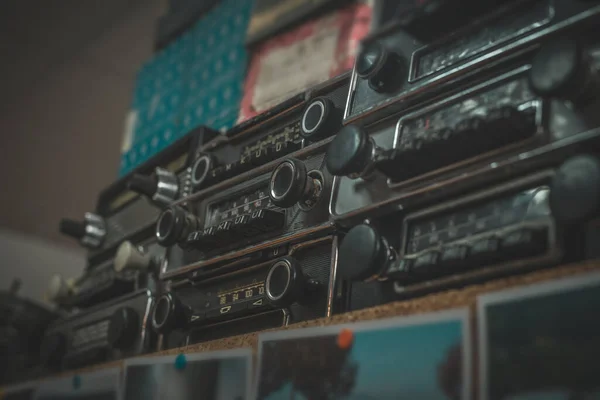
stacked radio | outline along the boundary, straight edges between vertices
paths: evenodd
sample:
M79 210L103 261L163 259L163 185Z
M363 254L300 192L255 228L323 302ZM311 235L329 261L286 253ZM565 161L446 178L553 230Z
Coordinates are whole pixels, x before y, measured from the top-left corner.
M200 127L118 180L100 195L96 212L85 215L84 221L63 221L60 229L90 249L86 273L76 281L53 280L49 295L63 308L79 311L50 325L45 335L44 360L49 366L70 367L263 330L541 268L596 257L600 207L600 44L593 33L600 20L599 1L561 0L467 1L430 1L378 2L373 9L371 32L362 39L352 70L311 86L255 115L245 114L238 124L223 133Z

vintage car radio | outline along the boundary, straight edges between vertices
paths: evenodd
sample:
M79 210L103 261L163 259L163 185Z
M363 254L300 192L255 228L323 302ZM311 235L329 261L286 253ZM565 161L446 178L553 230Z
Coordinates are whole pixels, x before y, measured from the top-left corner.
M373 122L384 114L398 111L432 96L440 91L455 87L459 82L470 80L496 64L518 54L535 42L547 37L550 42L555 34L561 35L573 24L594 21L600 13L600 5L596 1L575 0L452 1L448 0L419 1L422 5L402 8L406 2L387 2L375 12L388 14L394 21L379 21L383 26L365 40L356 60L344 117L346 124L358 120ZM395 13L390 8L399 9Z
M503 275L514 274L549 265L598 257L596 241L591 242L585 238L597 238L600 213L600 159L597 155L581 154L570 157L557 167L546 169L457 197L425 208L407 212L395 212L353 227L342 241L339 254L339 274L341 278L357 281L382 281L371 285L393 282L396 298L459 286Z
M91 308L63 319L58 320L50 325L46 331L42 344L41 356L44 365L55 370L81 367L87 365L138 355L152 349L155 344L155 338L151 329L147 326L154 299L150 291L146 290L141 290Z
M337 237L327 236L284 246L278 246L258 251L242 260L221 267L218 276L173 280L170 284L170 291L158 298L152 314L152 323L155 329L163 335L162 348L169 348L282 326L295 322L332 315L342 303L342 296L334 285L337 265Z
M371 124L350 124L343 127L328 147L326 161L328 170L335 176L330 212L334 220L341 222L362 218L384 211L385 207L411 207L411 203L419 203L466 190L509 175L524 174L543 154L567 151L577 143L586 141L596 134L592 130L600 125L600 117L597 112L600 101L598 80L600 64L600 45L589 42L587 29L579 29L566 36L540 44L509 65L494 71L493 75L431 101Z
M63 219L60 224L60 229L63 234L73 237L90 250L89 260L92 266L101 263L113 255L116 248L124 239L135 240L141 236L146 236L145 230L151 230L160 210L179 198L189 195L191 191L190 176L190 165L197 158L197 153L204 142L216 136L215 132L205 128L198 128L187 135L127 175L119 179L100 194L95 214L87 212L83 221Z
M341 107L345 90L344 79L338 79L325 86L334 93L328 98L321 94L304 106L304 113L292 111L274 116L277 134L259 124L241 133L255 133L236 144L237 136L199 158L193 169L193 176L204 176L198 182L204 182L215 168L208 168L217 155L222 161L228 154L236 160L240 152L247 155L254 168L240 175L229 175L229 179L203 189L162 212L156 223L156 235L158 242L171 249L161 275L164 279L202 269L215 269L217 265L253 251L250 245L270 246L270 240L282 244L304 237L324 235L333 230L333 225L329 222L328 205L333 177L325 170L324 151L331 138L309 144L308 137L318 130L320 139L335 133L341 126ZM219 167L222 171L229 170L240 173L237 160L226 165L233 167ZM265 153L273 161L261 166ZM334 120L326 117L334 114L339 115ZM202 173L196 175L201 165Z
M155 281L159 276L160 268L166 257L166 249L158 244L153 235L134 243L126 240L119 246L114 257L86 270L83 276L75 280L65 280L61 275L56 275L51 278L46 295L47 299L64 309L81 309L90 307L132 292L147 288L154 289Z

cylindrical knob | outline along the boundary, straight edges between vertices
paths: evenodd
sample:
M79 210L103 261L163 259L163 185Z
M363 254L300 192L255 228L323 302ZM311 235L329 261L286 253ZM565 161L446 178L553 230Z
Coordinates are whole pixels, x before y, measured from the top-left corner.
M47 291L47 296L48 300L54 302L58 302L62 299L66 298L71 294L71 289L68 283L64 280L62 276L57 274L50 279Z
M207 181L209 175L209 171L215 167L216 161L214 157L211 154L205 153L199 156L195 161L192 167L191 176L191 181L193 186L197 189L202 187Z
M551 184L549 201L553 216L562 223L567 224L573 224L585 221L597 214L600 209L600 160L594 156L588 155L580 155L567 160L560 166L553 179Z
M166 206L176 200L179 192L179 183L176 175L167 170L157 167L152 175L148 175L134 174L128 184L129 189L147 197L161 206Z
M134 344L140 330L140 323L138 313L133 309L129 307L122 307L115 311L110 318L107 334L107 341L112 348L123 350Z
M334 134L338 131L342 124L343 115L342 111L336 108L332 101L324 97L320 97L314 99L305 109L301 122L301 136L310 141L315 141Z
M340 275L345 279L356 281L368 280L379 276L386 266L388 261L389 248L378 231L370 225L362 224L354 227L347 233L341 244L339 249L338 264L340 267Z
M596 87L595 76L589 58L585 53L582 44L577 40L566 37L560 37L552 40L542 46L534 57L529 74L529 80L532 91L540 96L553 97L574 101L587 97Z
M167 333L174 329L181 328L185 323L185 311L183 306L177 297L172 293L168 293L161 296L157 301L154 307L152 315L152 325L155 330L160 333Z
M287 307L295 303L306 303L311 300L310 293L315 291L319 287L319 283L311 279L305 275L298 261L291 257L283 257L275 262L271 267L267 275L265 282L265 291L269 302L278 307Z
M326 165L330 173L336 176L349 176L365 174L369 170L372 160L374 145L372 140L363 129L355 125L348 125L341 129L328 147L326 157Z
M163 211L158 218L157 222L155 235L159 244L165 247L184 242L186 241L188 234L198 229L199 223L197 218L180 207L176 206L172 206Z
M127 268L130 269L147 270L151 266L152 258L150 255L142 253L139 248L134 245L129 241L123 241L118 249L114 260L113 267L116 272L120 272Z
M272 173L269 186L269 195L273 203L277 206L285 208L289 208L300 202L307 202L314 206L322 190L322 182L308 175L306 167L303 162L293 158L289 158L280 163Z
M77 221L65 218L60 221L59 227L59 231L64 234L79 240L82 245L89 248L96 248L100 247L106 235L106 229L104 219L96 214L90 213L86 213L84 217L84 221Z
M51 333L43 338L40 350L40 359L43 365L53 368L59 367L61 364L63 356L65 355L67 342L66 337L60 333Z
M387 49L381 44L377 42L372 42L364 45L357 57L355 71L360 78L368 80L371 88L378 92L390 92L396 90L402 81L405 69L402 57L398 54Z

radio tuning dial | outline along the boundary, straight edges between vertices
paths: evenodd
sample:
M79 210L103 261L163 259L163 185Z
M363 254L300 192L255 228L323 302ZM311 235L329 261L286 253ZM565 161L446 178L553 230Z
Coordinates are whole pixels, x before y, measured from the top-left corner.
M122 307L115 311L110 318L107 336L107 340L110 346L115 349L124 350L134 344L138 334L140 325L139 322L139 317L136 311L129 307Z
M561 37L546 43L539 49L532 62L529 77L530 86L533 92L544 97L552 97L578 102L587 100L597 92L598 86L597 74L591 64L590 59L584 50L582 44L578 40L566 37Z
M128 184L128 188L133 191L145 196L149 198L157 204L161 206L167 206L175 200L179 192L179 185L177 176L170 171L157 167L152 175L134 174Z
M189 234L194 231L198 230L200 223L196 217L179 206L171 206L162 212L159 216L157 221L155 235L159 244L165 247L174 245L178 243L182 244L186 241Z
M86 213L83 221L78 221L66 218L64 218L60 221L59 230L62 234L72 237L80 241L83 246L92 249L100 247L106 235L106 229L104 219L96 214L90 213Z
M208 180L209 175L209 171L217 166L216 160L214 156L208 153L204 153L199 156L195 161L192 167L191 176L191 181L194 188L198 189L202 187Z
M372 139L369 136L361 127L354 125L347 125L340 130L327 149L326 158L326 165L330 173L336 176L347 176L353 178L369 175L373 171L375 153L379 150Z
M357 57L355 69L358 76L363 79L368 80L370 87L374 90L381 93L392 92L398 89L405 75L404 73L405 67L402 57L398 54L385 48L381 43L375 41L364 45Z
M340 246L339 253L339 257L340 273L344 279L352 281L364 281L377 278L382 275L390 260L390 254L393 254L386 242L377 230L369 224L362 224L354 227L346 234Z
M186 315L184 307L176 296L172 293L166 293L157 300L152 313L152 325L155 330L160 333L167 333L175 329L181 328L185 325Z
M559 168L551 183L550 194L549 201L553 216L559 221L568 225L583 222L598 214L600 210L600 160L596 157L589 155L579 155L571 158L564 162Z
M307 209L312 207L320 198L323 188L323 179L321 174L317 171L307 172L306 166L303 162L293 158L289 158L280 163L272 173L269 185L269 195L273 203L277 206L285 208L291 207L298 203L303 207Z
M305 275L299 262L291 257L283 257L275 262L271 267L265 280L265 291L268 302L277 307L287 307L295 303L304 304L309 303L315 299L314 294L320 288L320 283Z
M129 241L123 241L119 247L116 254L113 265L115 272L120 272L126 269L148 270L151 268L153 261L152 257L148 254L143 253L142 250L134 245Z
M313 142L332 135L336 133L342 123L343 115L342 111L337 108L330 99L323 97L317 97L305 109L301 122L301 136L304 138Z

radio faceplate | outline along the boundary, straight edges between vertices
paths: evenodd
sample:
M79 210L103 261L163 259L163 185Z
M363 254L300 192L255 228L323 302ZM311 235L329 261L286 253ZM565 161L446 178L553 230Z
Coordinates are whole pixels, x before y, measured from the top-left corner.
M383 114L388 115L431 97L448 88L455 87L459 80L471 79L496 63L508 59L537 41L565 31L572 25L584 22L590 22L600 14L600 7L585 1L559 0L525 0L509 2L506 6L496 8L485 17L476 19L467 26L459 25L437 37L415 31L427 25L427 16L419 25L409 26L398 23L381 30L363 42L363 49L357 58L353 72L348 100L344 116L345 124L359 119L370 123L382 117L381 112L375 112L384 109ZM440 28L431 30L440 32Z

